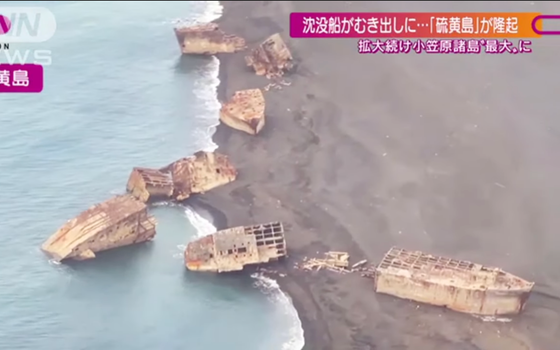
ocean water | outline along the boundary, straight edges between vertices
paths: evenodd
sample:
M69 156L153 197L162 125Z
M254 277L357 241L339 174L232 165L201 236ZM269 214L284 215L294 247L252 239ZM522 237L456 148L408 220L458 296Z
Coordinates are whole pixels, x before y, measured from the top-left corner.
M55 14L58 28L54 38L35 48L52 49L53 65L46 68L46 88L40 95L0 95L0 197L0 349L60 350L189 349L297 350L303 347L303 334L298 317L288 297L279 290L275 281L261 277L195 274L186 272L182 260L182 251L188 241L213 231L214 227L186 206L156 205L151 211L159 223L155 242L105 252L95 260L70 264L53 264L39 251L40 244L66 221L91 205L123 191L132 166L159 167L200 150L215 150L211 137L218 120L218 106L215 94L219 61L212 58L181 58L172 30L174 21L209 21L219 16L221 8L217 2L159 2L3 2L2 6L45 6Z

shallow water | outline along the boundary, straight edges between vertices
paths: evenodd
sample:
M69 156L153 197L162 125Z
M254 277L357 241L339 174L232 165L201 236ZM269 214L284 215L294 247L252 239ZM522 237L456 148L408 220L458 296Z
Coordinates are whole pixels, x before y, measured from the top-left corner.
M0 217L3 222L0 246L0 349L185 349L300 349L303 341L301 327L291 303L272 280L260 278L188 274L182 265L182 250L188 241L213 230L212 226L185 207L164 205L151 208L159 223L155 242L106 252L93 261L61 265L50 263L39 250L39 245L63 223L91 205L122 191L132 166L160 167L202 149L215 149L210 137L217 122L219 106L215 97L218 61L210 58L180 59L171 24L178 16L189 21L214 19L219 12L219 6L205 2L25 2L25 5L46 6L55 14L58 28L54 38L41 46L53 51L53 65L46 68L46 88L40 95L0 95L0 169L3 175L0 179ZM22 6L9 2L2 6Z

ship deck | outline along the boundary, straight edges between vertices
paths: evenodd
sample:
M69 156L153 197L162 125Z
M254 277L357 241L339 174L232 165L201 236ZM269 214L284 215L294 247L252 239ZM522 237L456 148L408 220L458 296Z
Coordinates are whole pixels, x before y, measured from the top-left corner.
M242 270L245 265L265 263L275 260L286 255L286 244L283 225L279 221L270 223L235 227L218 231L211 235L199 239L188 244L185 253L185 262L188 269L195 270L225 272Z
M145 168L139 167L134 167L133 171L138 173L146 185L155 187L172 186L172 182L171 175L156 169Z
M427 254L419 251L410 251L397 247L393 247L386 254L376 269L377 274L389 274L407 277L431 283L443 285L450 285L461 288L468 289L509 290L530 290L534 284L533 283L506 272L498 268L490 267L468 261L455 259Z
M116 196L104 202L94 205L66 223L42 245L42 249L46 251L50 251L52 247L56 247L57 253L61 256L66 256L76 245L86 241L99 232L116 224L122 220L146 209L146 205L129 194Z

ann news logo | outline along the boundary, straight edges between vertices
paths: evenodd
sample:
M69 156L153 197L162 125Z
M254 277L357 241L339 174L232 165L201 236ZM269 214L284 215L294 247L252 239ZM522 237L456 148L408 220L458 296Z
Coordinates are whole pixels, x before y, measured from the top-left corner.
M34 43L42 43L47 41L53 37L57 27L54 14L46 8L36 7L0 7L0 63L13 64L36 64L44 66L48 66L52 64L52 55L51 50L41 49L20 49L16 47L24 44L27 48Z

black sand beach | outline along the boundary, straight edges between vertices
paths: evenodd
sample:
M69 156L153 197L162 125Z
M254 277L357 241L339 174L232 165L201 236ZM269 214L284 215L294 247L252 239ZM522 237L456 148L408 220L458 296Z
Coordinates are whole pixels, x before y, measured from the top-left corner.
M289 39L289 13L296 11L338 12L427 11L501 11L560 13L560 6L554 3L510 2L342 2L241 1L224 3L224 16L218 21L224 31L245 37L251 47L275 32L281 32L299 63L297 72L287 78L293 85L266 93L268 125L256 138L220 125L214 137L220 152L227 154L239 170L238 181L196 199L219 214L218 227L282 220L289 226L288 239L290 257L284 265L289 275L278 280L293 299L304 326L307 349L428 349L488 350L558 349L560 329L560 236L557 231L560 223L560 163L557 155L560 143L560 122L555 105L560 82L555 76L560 41L553 39L540 39L529 55L358 55L356 40ZM538 284L523 314L509 322L484 322L474 317L373 293L371 280L355 275L340 275L331 272L307 273L292 268L295 261L328 250L349 251L354 262L364 258L376 263L393 244L501 267ZM248 70L241 53L221 56L219 99L224 100L239 89L263 87L270 82Z

